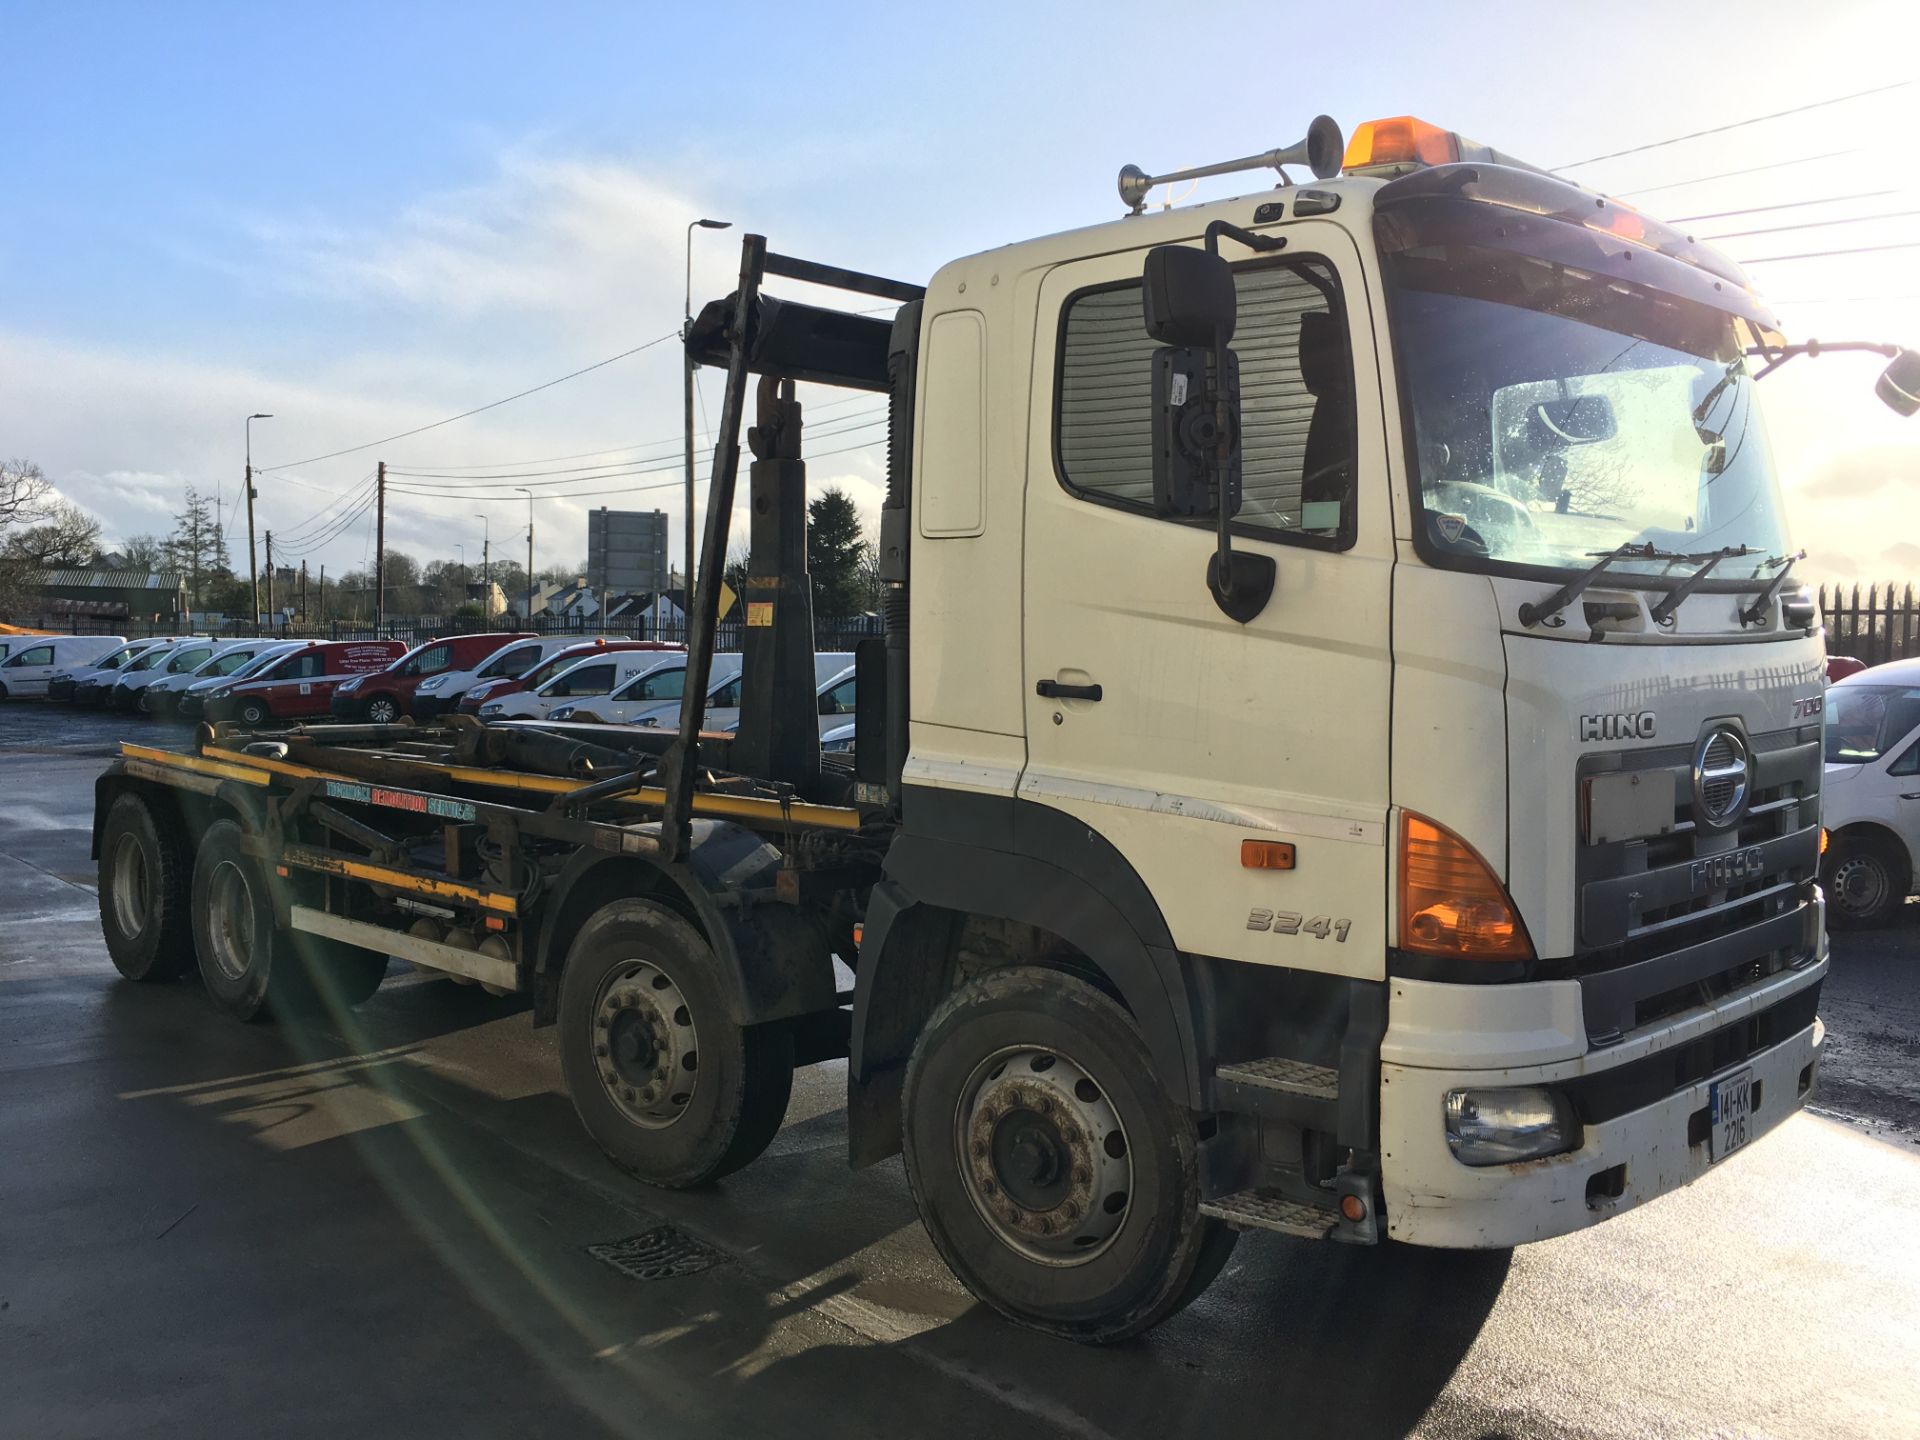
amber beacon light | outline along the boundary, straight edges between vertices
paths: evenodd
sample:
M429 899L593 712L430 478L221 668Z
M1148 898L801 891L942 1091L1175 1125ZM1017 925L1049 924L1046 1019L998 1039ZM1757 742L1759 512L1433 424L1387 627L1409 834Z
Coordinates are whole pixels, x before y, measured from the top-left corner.
M1446 828L1413 812L1402 813L1400 844L1399 946L1406 952L1464 959L1529 960L1535 957L1531 942L1512 902L1486 862L1463 840Z

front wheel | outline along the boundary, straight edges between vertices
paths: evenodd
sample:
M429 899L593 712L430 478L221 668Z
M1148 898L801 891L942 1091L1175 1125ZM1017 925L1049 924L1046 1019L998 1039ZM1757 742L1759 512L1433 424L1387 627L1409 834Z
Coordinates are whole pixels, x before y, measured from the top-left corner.
M136 982L165 982L176 978L192 966L194 955L189 898L191 858L176 825L160 826L143 797L128 793L114 799L102 831L98 872L101 924L110 957L122 975Z
M1075 1341L1110 1344L1143 1333L1195 1298L1218 1273L1235 1244L1235 1232L1199 1214L1199 1176L1192 1120L1160 1088L1145 1042L1128 1014L1108 996L1076 976L1040 968L1014 968L985 975L947 997L923 1029L909 1065L903 1096L903 1146L909 1183L921 1219L948 1265L977 1297L1017 1322Z
M1842 835L1833 839L1821 867L1822 884L1827 896L1829 923L1836 929L1872 928L1889 923L1904 903L1910 883L1907 864L1893 844L1866 836Z
M248 728L258 728L264 726L269 718L269 712L263 701L249 699L240 704L236 712L236 718L241 725Z
M392 724L399 719L400 712L397 703L390 697L382 695L376 697L368 703L368 720L376 724Z
M739 1169L760 1154L778 1131L790 1097L793 1063L791 1031L779 1024L741 1026L734 1018L721 960L689 922L653 902L630 900L609 904L582 926L566 958L558 1015L562 1068L570 1096L582 1123L616 1167L647 1183L673 1189L699 1185Z

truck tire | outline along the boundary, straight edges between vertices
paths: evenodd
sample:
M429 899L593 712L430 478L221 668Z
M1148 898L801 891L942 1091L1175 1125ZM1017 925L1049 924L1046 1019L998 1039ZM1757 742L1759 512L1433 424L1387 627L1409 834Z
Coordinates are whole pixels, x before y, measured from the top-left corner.
M270 716L270 711L263 701L256 699L246 699L241 702L236 710L236 721L247 728L258 728L266 724Z
M762 1152L780 1128L790 1095L793 1064L791 1033L779 1024L740 1026L730 1018L720 960L691 924L664 905L629 899L601 908L581 927L566 957L557 1019L563 1073L577 1114L613 1165L644 1183L667 1188L695 1187L743 1167Z
M903 1091L903 1149L910 1188L922 1222L953 1272L984 1302L1023 1325L1082 1343L1110 1344L1143 1333L1199 1295L1220 1271L1235 1244L1235 1231L1199 1214L1200 1187L1193 1122L1161 1088L1140 1031L1119 1004L1083 979L1055 970L1021 967L988 973L952 993L927 1021L911 1057Z
M386 725L396 723L400 717L400 708L392 696L378 695L368 702L367 717L371 723Z
M1821 866L1821 879L1828 903L1828 922L1835 930L1876 928L1890 923L1903 907L1912 882L1906 858L1891 841L1869 834L1841 834L1832 839Z
M194 946L190 915L191 856L175 827L161 828L143 797L127 792L115 798L103 827L98 868L98 891L102 928L109 953L121 975L138 983L176 980L193 964Z
M191 913L199 969L207 992L220 1007L241 1020L250 1022L303 1009L311 999L302 982L297 954L276 927L265 872L242 848L243 831L234 821L221 820L208 827L201 841L193 870Z

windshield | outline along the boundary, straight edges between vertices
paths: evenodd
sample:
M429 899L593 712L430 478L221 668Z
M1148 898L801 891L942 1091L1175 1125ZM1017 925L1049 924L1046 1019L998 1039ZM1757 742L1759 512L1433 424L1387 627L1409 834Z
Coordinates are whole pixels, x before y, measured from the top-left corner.
M1395 344L1411 411L1425 542L1449 560L1574 569L1630 541L1686 556L1743 546L1753 554L1723 562L1714 580L1740 582L1773 573L1766 561L1787 552L1781 502L1745 351L1763 337L1749 321L1707 306L1505 250L1442 242L1387 256ZM1659 575L1672 561L1623 558L1613 571Z
M1825 702L1825 761L1834 764L1864 764L1878 759L1920 725L1920 686L1843 685L1830 688Z

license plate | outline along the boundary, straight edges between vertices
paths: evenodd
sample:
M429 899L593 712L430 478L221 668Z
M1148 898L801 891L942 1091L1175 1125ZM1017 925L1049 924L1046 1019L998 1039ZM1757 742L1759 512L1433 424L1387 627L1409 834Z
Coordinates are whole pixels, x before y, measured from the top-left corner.
M1716 1081L1710 1086L1711 1132L1711 1160L1716 1161L1723 1159L1746 1143L1751 1133L1751 1070L1743 1070Z

